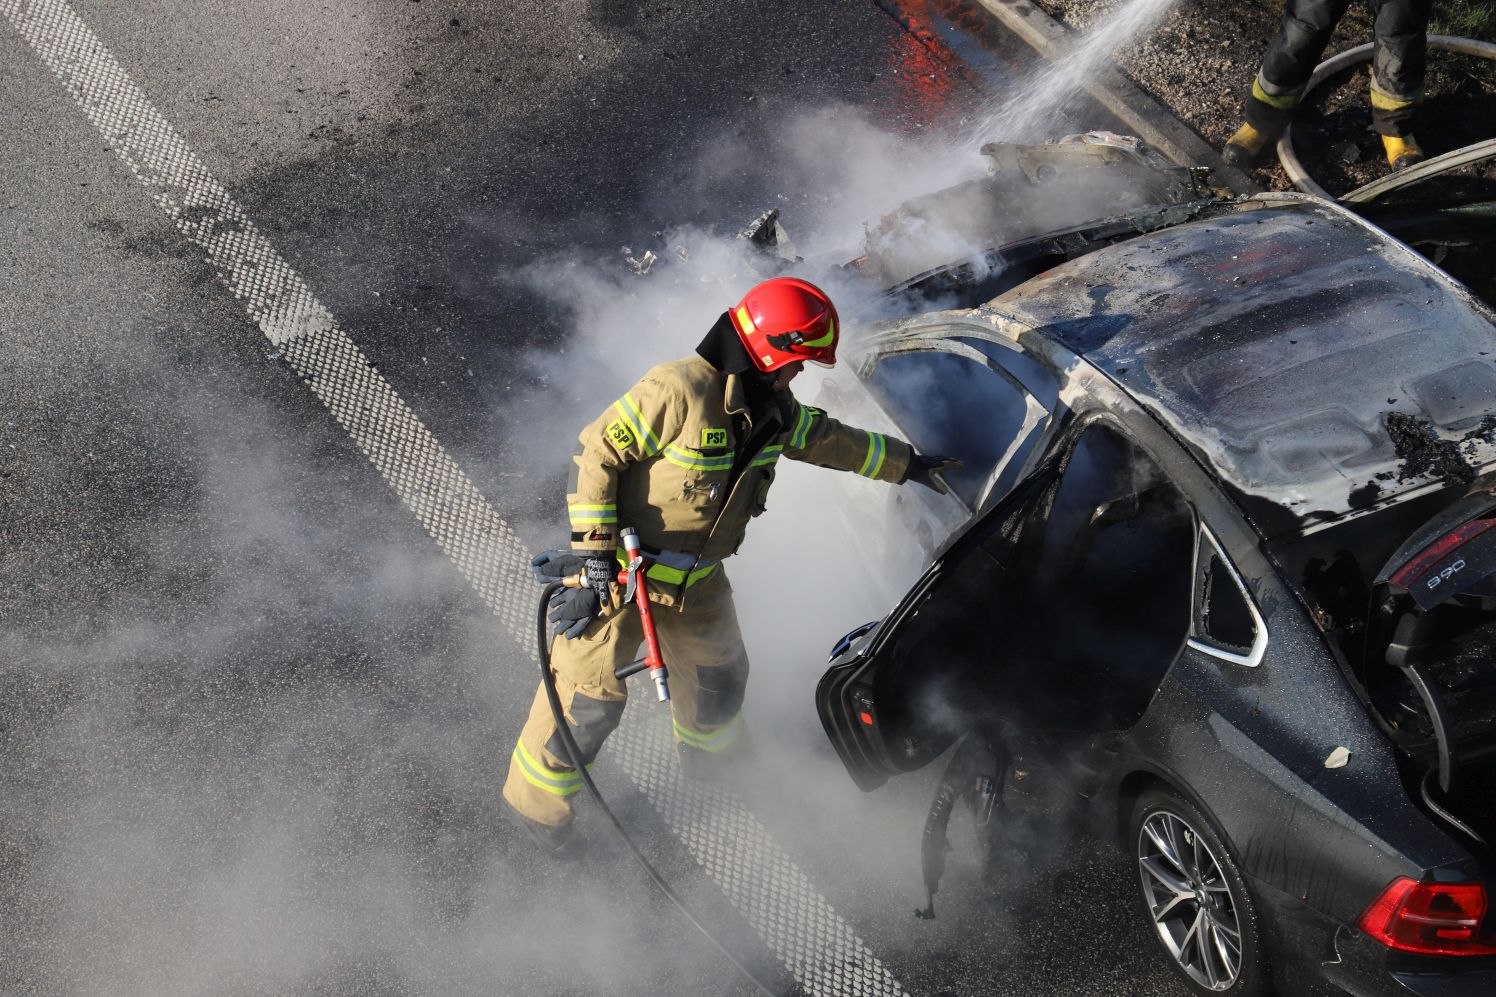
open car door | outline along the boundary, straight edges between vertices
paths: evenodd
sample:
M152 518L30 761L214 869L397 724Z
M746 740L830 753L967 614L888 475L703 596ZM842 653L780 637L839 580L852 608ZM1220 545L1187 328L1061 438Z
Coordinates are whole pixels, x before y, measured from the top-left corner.
M1191 633L1191 594L1195 571L1197 526L1191 507L1153 459L1111 422L1099 419L1063 436L1022 484L958 536L885 620L842 641L817 689L817 707L828 734L858 786L873 790L891 775L924 766L969 730L1000 738L1018 730L1084 738L1131 727L1142 714Z

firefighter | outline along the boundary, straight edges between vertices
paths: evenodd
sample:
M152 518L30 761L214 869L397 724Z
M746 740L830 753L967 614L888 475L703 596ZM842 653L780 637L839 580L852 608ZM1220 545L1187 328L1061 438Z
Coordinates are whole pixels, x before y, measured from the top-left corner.
M714 324L691 357L656 366L581 432L567 495L572 549L539 555L532 566L542 581L585 572L592 585L559 593L549 615L557 630L551 649L552 668L563 709L583 758L590 764L625 710L626 689L613 670L634 660L642 638L638 611L621 606L617 584L620 527L634 526L652 563L647 573L656 629L671 676L673 726L680 766L687 777L711 780L747 755L748 747L742 709L749 666L722 561L739 549L750 519L761 513L780 458L800 460L892 483L915 481L944 493L940 471L961 466L953 459L920 455L902 440L841 424L818 409L799 403L787 388L806 362L833 365L840 331L836 309L823 291L804 280L782 277L760 283ZM545 849L564 858L580 848L571 830L572 798L583 786L558 736L544 688L539 689L513 752L503 794L512 818Z
M1351 0L1288 0L1279 31L1270 44L1245 106L1245 121L1229 139L1222 154L1228 163L1241 168L1259 162L1288 126L1335 27L1348 8ZM1433 0L1369 0L1374 14L1375 48L1370 87L1374 127L1381 136L1388 163L1395 172L1422 161L1425 157L1411 131L1411 120L1422 101L1426 62L1426 31Z

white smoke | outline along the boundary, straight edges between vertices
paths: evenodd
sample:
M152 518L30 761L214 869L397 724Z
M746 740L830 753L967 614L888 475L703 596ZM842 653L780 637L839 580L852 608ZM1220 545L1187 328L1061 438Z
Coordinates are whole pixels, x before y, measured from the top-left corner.
M406 535L382 545L372 529L348 552L348 530L310 526L339 516L337 493L381 483L304 481L299 457L275 451L279 412L247 396L231 399L243 439L201 438L202 466L187 469L203 520L224 525L193 587L202 600L171 618L137 618L90 639L34 646L0 634L0 655L27 664L5 689L21 717L2 739L26 747L7 759L1 854L28 909L0 914L0 990L156 994L297 992L486 993L556 993L558 973L574 993L641 992L677 979L720 980L721 964L666 908L639 909L642 885L532 864L521 840L508 853L491 838L506 753L529 702L499 702L493 671L528 672L527 649L492 646L496 627L461 588L437 551L412 556ZM827 746L811 704L830 644L849 628L883 615L924 566L924 550L901 531L922 493L784 460L766 514L750 528L744 553L727 564L754 668L747 706L770 795L758 813L794 849L833 848L845 875L821 888L894 945L927 942L904 929L920 892L917 847L931 772L869 797L856 791ZM491 403L504 423L528 428L506 457L519 474L562 479L577 431L653 364L687 354L720 312L762 275L728 218L711 228L685 223L701 205L662 195L679 213L641 220L636 250L661 250L662 264L636 277L616 246L542 259L514 278L568 311L572 326L562 351L528 358L543 387L496 394ZM789 120L772 149L717 147L716 162L750 162L807 201L810 211L784 217L814 278L845 303L867 290L834 267L861 250L865 227L906 199L978 176L986 166L962 135L893 135L854 109L833 106ZM323 657L322 634L285 632L284 619L318 621L341 641L395 606L430 621L396 646L339 646ZM979 138L1035 137L1069 79L1020 86L1026 96ZM843 368L831 415L893 432ZM538 546L565 543L559 490L544 517L519 526ZM935 226L924 233L930 254L959 259L978 247ZM170 522L159 524L162 562L177 554L180 539ZM356 684L325 673L343 655L361 667ZM180 358L137 351L136 364L175 371ZM243 607L296 606L301 612L248 617ZM822 389L808 374L794 388L813 403ZM956 891L963 865L956 856L945 895ZM341 586L321 587L337 561Z

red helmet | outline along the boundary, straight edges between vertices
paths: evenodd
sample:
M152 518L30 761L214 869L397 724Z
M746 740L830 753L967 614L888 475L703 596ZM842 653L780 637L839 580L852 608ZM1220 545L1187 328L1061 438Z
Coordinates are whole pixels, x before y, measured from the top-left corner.
M796 362L809 360L828 367L834 365L839 331L838 315L829 297L813 284L797 278L777 277L758 284L729 312L732 323L757 369L766 373Z

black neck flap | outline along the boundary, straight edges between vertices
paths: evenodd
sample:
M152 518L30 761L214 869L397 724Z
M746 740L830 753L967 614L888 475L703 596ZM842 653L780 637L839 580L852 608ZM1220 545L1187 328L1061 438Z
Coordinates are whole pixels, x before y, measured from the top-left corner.
M726 374L741 374L755 369L741 339L732 324L728 312L723 312L697 347L696 352L716 369Z

